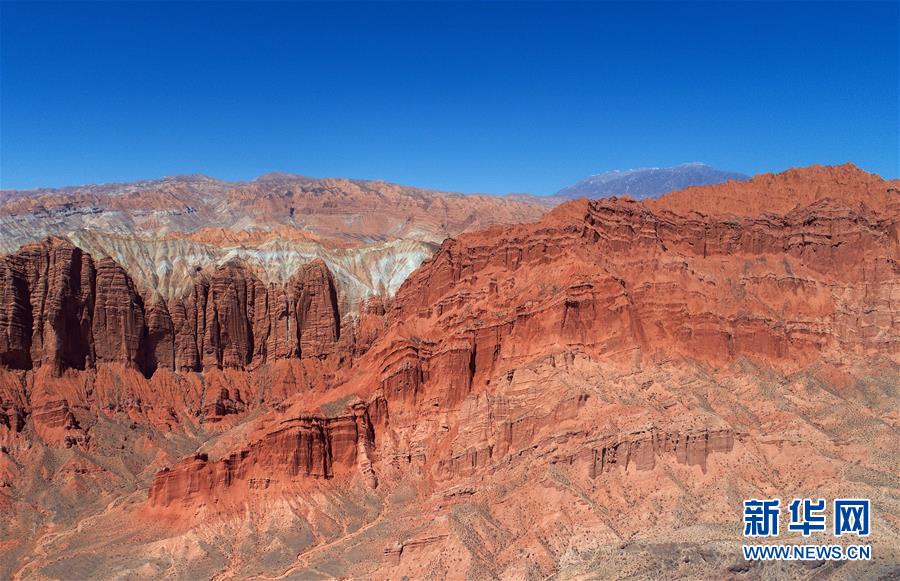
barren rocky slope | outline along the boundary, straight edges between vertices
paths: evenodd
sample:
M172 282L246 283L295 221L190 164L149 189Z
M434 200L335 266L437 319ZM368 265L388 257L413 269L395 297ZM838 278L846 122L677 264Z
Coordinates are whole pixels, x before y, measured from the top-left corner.
M900 498L897 379L900 374L898 184L846 166L803 169L690 192L694 204L686 208L680 192L650 203L614 199L565 203L534 223L484 229L451 238L404 281L393 299L373 299L353 317L343 315L333 272L325 261L310 262L286 280L266 281L240 261L200 273L183 297L146 294L123 267L55 238L3 257L0 269L0 505L3 511L0 576L20 578L101 577L329 578L334 577L558 578L696 575L708 577L892 577L900 573ZM740 558L741 500L759 497L867 497L874 505L873 562L751 565Z
M436 242L467 229L491 223L528 221L540 215L540 199L520 197L515 198L447 193L402 186L385 182L338 179L315 179L289 174L268 174L249 182L226 182L203 176L180 176L142 182L27 191L5 191L0 199L0 223L6 233L3 250L12 251L25 242L48 235L65 233L82 228L122 234L188 232L212 226L235 230L270 229L277 225L295 226L322 238L356 241L380 241L402 238Z
M554 202L526 196L502 197L446 193L401 186L383 182L340 179L314 179L288 174L269 174L248 182L226 182L203 176L182 176L142 182L27 191L4 191L0 197L0 252L15 252L21 245L51 236L64 237L97 259L111 257L124 267L142 293L177 300L195 285L195 273L238 260L264 282L286 283L300 266L319 258L325 262L337 281L339 299L347 312L354 312L368 296L391 296L405 278L447 237L491 224L530 221L539 218Z

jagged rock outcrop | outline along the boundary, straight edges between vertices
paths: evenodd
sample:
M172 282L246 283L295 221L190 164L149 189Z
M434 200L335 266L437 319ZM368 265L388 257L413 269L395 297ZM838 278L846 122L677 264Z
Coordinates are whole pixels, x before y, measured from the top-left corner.
M211 461L207 453L199 453L157 473L149 490L148 503L150 507L165 508L175 504L199 503L208 500L222 501L230 497L239 499L249 489L289 490L291 486L303 483L307 479L327 479L350 476L356 471L371 486L375 485L369 454L374 443L375 433L365 404L356 404L348 414L331 417L307 415L284 420L277 430L267 433L247 447L216 461Z
M301 268L287 285L264 284L242 265L230 264L210 272L200 272L189 296L167 302L158 295L142 295L124 269L108 257L97 261L63 239L52 238L23 248L20 252L0 258L0 424L10 435L22 432L29 417L41 439L50 445L85 446L94 418L82 429L76 417L92 418L125 414L145 424L169 430L184 422L226 426L253 407L271 399L280 400L311 385L322 384L335 359L341 335L338 301L334 280L322 261L314 261ZM247 374L263 366L300 359L301 367L275 366L268 377L218 376L211 371L234 370ZM206 376L190 377L185 372L204 372Z
M591 478L618 467L626 471L631 468L640 471L653 469L659 456L672 455L678 463L700 466L705 473L709 455L715 453L726 453L732 451L737 435L729 428L719 430L705 430L694 433L667 433L652 429L647 432L628 435L593 451L590 473Z
M143 301L135 290L132 282L122 267L109 258L104 258L97 263L94 283L96 296L92 316L91 344L97 362L122 362L135 365L143 359L155 356L156 353L142 352L150 347L145 339L147 331ZM156 367L156 360L151 363Z
M28 369L32 367L31 350L33 327L32 307L29 299L27 275L22 260L7 259L0 262L0 299L2 306L0 310L0 361L5 366L18 369Z
M240 265L230 264L206 274L201 272L190 295L168 303L156 295L144 299L124 269L108 257L97 261L61 238L26 246L20 252L0 258L0 360L8 368L26 370L48 365L58 375L68 369L88 369L102 363L121 363L141 369L148 376L160 368L182 371L198 371L211 368L253 368L271 361L296 357L322 358L332 352L340 337L340 317L335 281L322 261L316 260L302 267L287 285L265 284Z
M497 357L493 354L505 344L529 351L535 337L553 337L603 350L639 348L676 351L718 362L749 354L784 361L808 361L826 352L868 351L888 354L896 352L900 327L892 316L891 297L898 289L897 213L878 213L867 207L846 208L826 199L783 216L748 218L694 215L686 218L630 201L604 200L566 204L535 225L463 236L445 243L440 251L406 281L394 302L394 320L426 319L443 330L473 337L477 368Z
M322 261L316 261L303 267L293 280L294 296L299 323L299 353L311 356L323 356L330 346L340 338L340 318L337 306L337 292L330 272Z
M152 374L157 368L172 369L177 369L176 362L175 330L174 323L167 304L157 296L150 300L145 312L147 329L146 346L147 373Z
M83 369L90 366L94 359L91 341L91 317L94 308L95 290L95 268L90 256L61 239L52 238L44 243L27 245L18 253L4 257L0 269L0 298L3 302L0 311L0 361L10 368L25 369L46 365L58 371L68 368Z

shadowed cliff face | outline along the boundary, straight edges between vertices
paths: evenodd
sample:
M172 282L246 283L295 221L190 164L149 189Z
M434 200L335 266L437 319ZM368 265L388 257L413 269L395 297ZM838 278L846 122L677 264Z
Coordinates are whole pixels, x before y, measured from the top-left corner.
M51 240L44 246L29 246L16 255L4 257L0 284L4 305L2 319L0 358L6 365L14 368L27 369L45 364L59 371L68 368L83 369L93 362L93 354L90 347L91 317L94 308L97 276L93 261L79 249L56 240Z
M200 371L206 368L250 368L278 359L326 356L340 337L340 318L334 281L325 264L316 260L304 266L285 284L264 284L239 265L227 265L206 276L198 277L190 294L176 300L143 299L123 268L107 257L95 263L91 257L62 239L48 239L3 258L0 279L4 309L0 322L0 358L9 369L26 370L49 366L58 376L68 369L87 369L104 362L119 363L142 370L148 377L159 368L182 371Z
M405 281L391 301L372 301L355 317L340 317L334 277L323 263L310 263L284 284L264 283L238 262L198 275L190 291L176 300L144 295L115 261L96 259L57 239L29 246L3 259L0 275L0 415L2 506L10 515L0 572L23 575L75 576L131 575L236 576L501 577L591 576L604 566L615 575L697 574L721 578L739 561L741 500L758 497L870 497L885 521L898 518L898 386L900 342L897 184L845 167L802 170L691 192L698 205L686 212L679 192L649 204L623 200L577 201L560 206L537 223L491 228L449 239ZM900 565L897 533L887 526L871 539L880 559L828 571L849 575L888 575ZM772 211L735 213L737 187L771 191ZM803 577L805 571L768 565L753 574ZM30 507L34 501L59 508L53 516L39 516Z

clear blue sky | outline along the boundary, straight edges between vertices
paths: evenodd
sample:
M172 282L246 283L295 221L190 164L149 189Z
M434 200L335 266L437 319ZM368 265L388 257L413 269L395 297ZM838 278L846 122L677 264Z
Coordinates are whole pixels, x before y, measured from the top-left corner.
M454 191L550 193L589 174L605 170L698 161L747 173L782 170L791 166L850 161L886 177L898 177L900 14L897 2L853 3L464 4L118 3L3 3L0 9L2 97L0 115L0 186L20 188L131 180L198 172L226 179L248 179L276 169L313 176L372 178Z

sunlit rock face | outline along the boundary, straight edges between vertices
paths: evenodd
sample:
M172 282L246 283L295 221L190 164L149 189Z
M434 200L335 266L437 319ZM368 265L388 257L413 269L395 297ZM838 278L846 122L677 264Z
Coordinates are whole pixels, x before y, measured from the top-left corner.
M86 234L78 244L56 238L30 244L0 259L0 501L3 512L0 577L173 577L538 578L697 576L719 579L742 573L740 503L748 498L871 498L883 523L900 519L896 470L900 358L898 185L849 166L804 169L672 194L650 203L618 199L568 202L531 223L482 228L446 239L390 292L373 294L351 312L339 265L362 281L367 270L332 258L352 248L276 232L283 245L319 244L330 255L283 261L250 249L272 244L270 234L198 231L133 245L128 236ZM880 558L828 570L850 578L895 576L900 536L886 525L868 540ZM129 270L119 258L161 252L187 282L173 275L150 284L158 258ZM761 565L751 573L761 576L808 578L809 569ZM212 252L209 263L176 267L177 256L200 254ZM393 273L394 263L379 256L378 274Z

